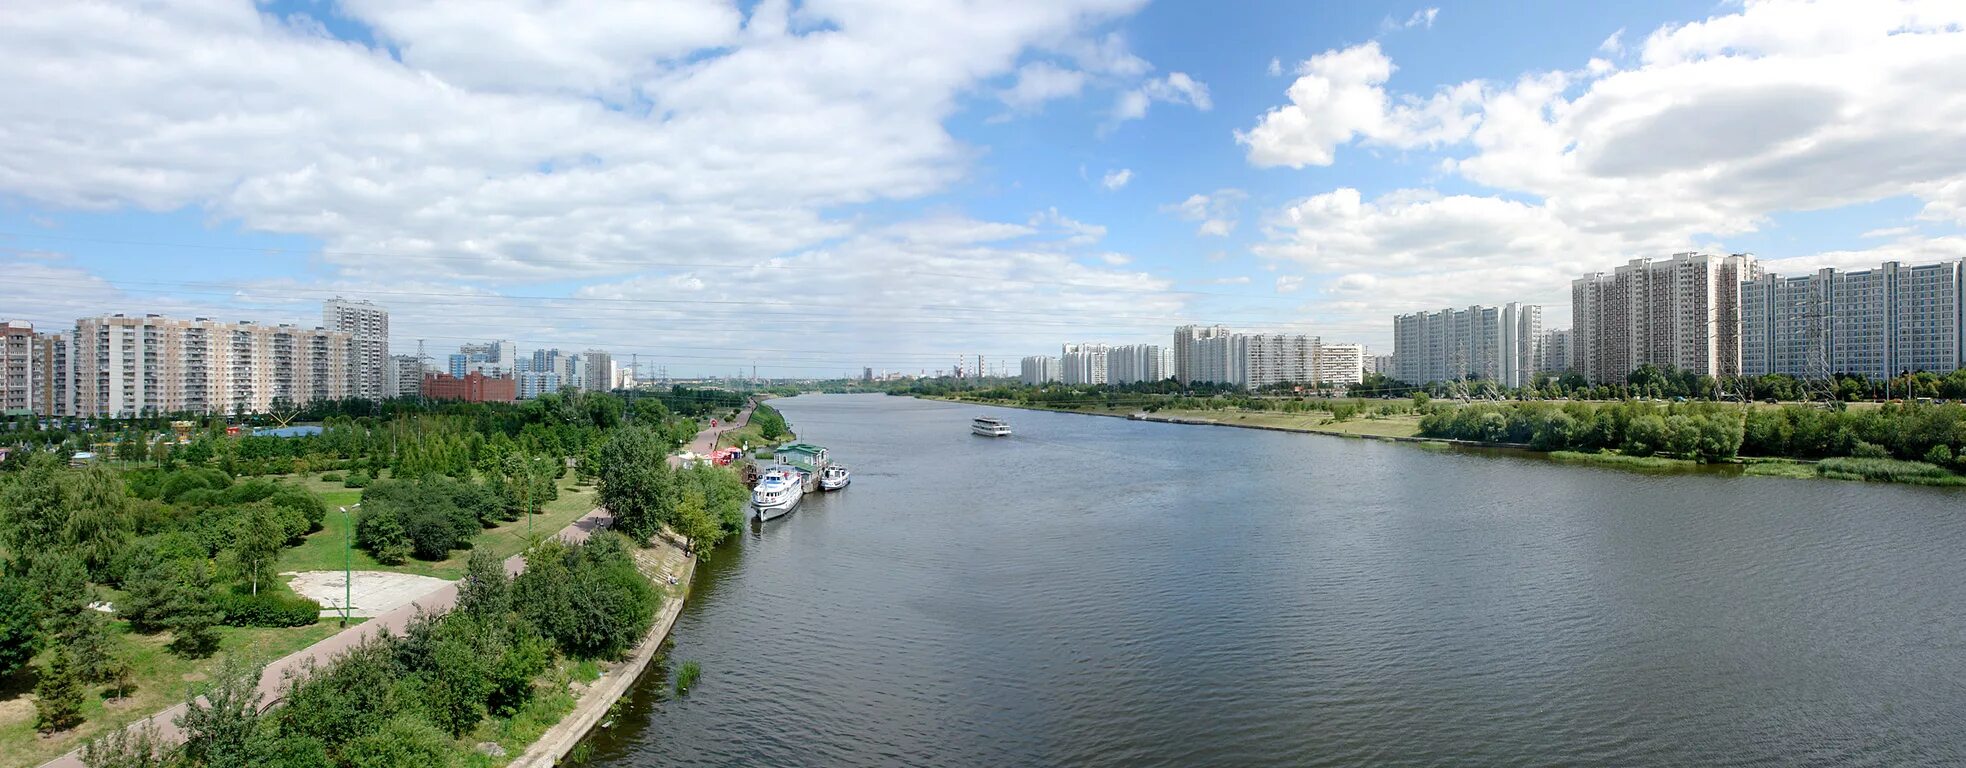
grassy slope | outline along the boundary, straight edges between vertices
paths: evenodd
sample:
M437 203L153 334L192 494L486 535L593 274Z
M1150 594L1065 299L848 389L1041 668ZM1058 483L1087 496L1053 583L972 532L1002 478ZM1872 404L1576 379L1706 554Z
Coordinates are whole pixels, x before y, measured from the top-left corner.
M121 702L114 701L103 687L91 688L84 707L85 724L51 738L42 738L33 729L32 674L23 673L0 683L0 768L37 765L62 754L103 733L182 701L198 682L205 680L227 654L240 654L256 663L271 662L315 643L339 631L335 623L325 622L307 627L272 629L219 627L220 651L207 659L185 660L172 655L162 648L169 639L168 632L155 635L130 634L122 621L114 625L135 672L134 686Z
M334 508L359 502L359 491L340 488L338 483L322 483L316 475L304 478L290 478L285 481L305 486L321 494L331 508L322 530L309 535L302 544L283 552L279 565L280 571L343 570L350 519ZM590 486L574 486L570 475L560 481L559 498L547 503L541 513L533 517L532 530L539 536L552 535L595 507L595 489ZM381 565L359 548L347 554L353 569L392 571L451 579L460 578L472 550L457 550L444 561L426 561L413 558L395 566ZM527 542L527 521L523 518L480 533L473 541L474 548L487 548L500 557L517 554Z

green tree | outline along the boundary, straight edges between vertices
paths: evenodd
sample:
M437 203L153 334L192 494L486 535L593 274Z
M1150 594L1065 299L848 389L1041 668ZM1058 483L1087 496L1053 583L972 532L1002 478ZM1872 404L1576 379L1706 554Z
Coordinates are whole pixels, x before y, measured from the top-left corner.
M104 582L110 581L109 566L131 539L133 526L130 511L130 499L122 481L114 472L99 464L85 469L74 478L72 490L66 497L62 542L78 554L94 580Z
M271 582L277 574L277 563L280 552L287 539L286 527L270 504L252 503L243 508L237 518L232 538L224 550L226 565L233 578L250 585L252 595L257 595L261 582Z
M37 452L27 460L27 468L14 474L13 481L0 488L0 540L10 552L18 554L46 552L59 547L64 539L63 532L69 508L67 503L68 489L61 475L59 460L51 454Z
M186 700L185 711L174 720L184 736L182 752L189 764L206 768L250 768L260 763L256 751L261 696L257 689L260 670L228 658L221 666L212 684L192 693Z
M83 611L72 621L67 624L64 632L55 639L69 650L73 664L72 669L80 680L89 683L108 683L116 681L124 672L128 664L123 659L118 642L110 627L110 620L100 611L89 609Z
M684 536L690 551L699 556L707 555L722 538L724 531L720 522L708 509L705 493L692 482L683 487L677 507L677 532Z
M0 575L0 678L6 678L29 664L40 648L41 638L38 605L30 593L26 579L18 576Z
M456 604L457 612L487 619L502 617L510 610L510 581L500 559L487 550L478 550L473 552L468 561L466 575L459 583Z
M183 583L172 591L162 624L172 632L173 638L166 646L171 652L184 658L201 658L209 655L217 647L218 639L214 627L219 624L223 617L213 597L209 573L201 562L188 566Z
M45 732L54 732L74 727L82 722L81 710L85 695L73 667L73 661L66 648L54 646L35 686L36 729Z
M675 502L675 484L667 465L667 450L662 438L655 430L642 426L632 426L612 432L603 448L600 470L600 503L613 515L615 528L637 541L646 541L657 533L663 524L672 519Z

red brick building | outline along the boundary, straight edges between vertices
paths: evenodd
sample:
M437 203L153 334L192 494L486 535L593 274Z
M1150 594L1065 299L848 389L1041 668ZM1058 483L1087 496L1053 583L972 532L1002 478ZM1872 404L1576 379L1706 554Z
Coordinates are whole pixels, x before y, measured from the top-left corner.
M427 374L424 379L423 392L426 397L433 399L462 400L469 402L515 402L517 398L517 380L509 377L487 377L474 370L461 379L447 374Z

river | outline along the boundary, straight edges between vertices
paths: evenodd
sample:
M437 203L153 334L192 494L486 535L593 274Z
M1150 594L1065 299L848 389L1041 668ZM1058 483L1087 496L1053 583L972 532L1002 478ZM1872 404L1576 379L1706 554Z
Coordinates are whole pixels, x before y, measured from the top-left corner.
M990 408L872 395L822 395L774 401L803 439L826 445L855 472L852 486L746 533L697 569L695 590L674 631L672 661L698 660L703 678L686 698L668 699L652 673L614 726L593 740L594 762L605 766L1442 765L1966 765L1966 494L1955 490L1768 478L1641 474L1508 456L1327 437ZM970 436L968 420L985 412L1009 419L1017 434L1004 440Z

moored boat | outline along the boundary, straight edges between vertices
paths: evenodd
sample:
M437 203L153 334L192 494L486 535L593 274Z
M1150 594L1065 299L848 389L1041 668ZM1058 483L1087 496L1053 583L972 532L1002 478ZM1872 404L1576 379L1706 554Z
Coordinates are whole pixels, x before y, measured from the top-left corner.
M827 491L840 490L850 483L850 472L846 467L835 464L827 466L820 474L820 489Z
M796 507L803 495L803 479L798 471L788 467L773 467L764 471L753 492L752 503L756 519L762 522L786 515Z
M972 434L994 437L1002 437L1012 435L1011 429L1007 422L993 417L976 417L972 423Z

